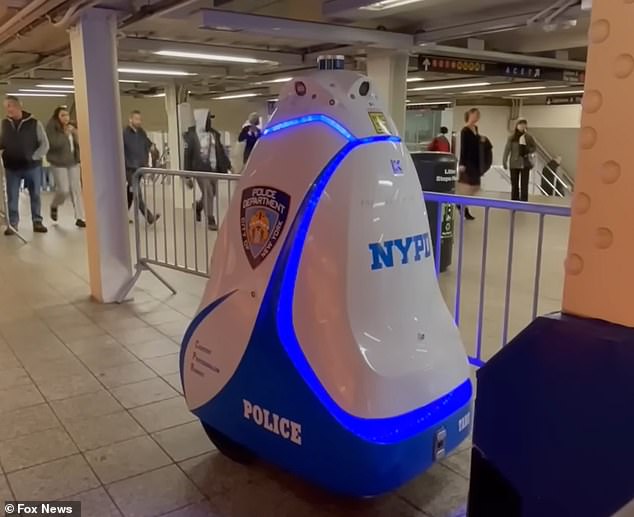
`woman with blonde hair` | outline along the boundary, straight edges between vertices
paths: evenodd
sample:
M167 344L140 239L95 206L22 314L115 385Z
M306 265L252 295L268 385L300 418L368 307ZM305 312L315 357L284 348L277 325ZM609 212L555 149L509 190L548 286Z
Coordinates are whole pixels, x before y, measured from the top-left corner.
M480 112L478 108L471 108L464 115L465 125L461 131L460 136L459 174L456 194L472 196L477 194L481 188L482 164L484 159L482 143L486 140L480 136L477 124L480 119ZM464 210L465 219L470 220L474 219L467 206Z

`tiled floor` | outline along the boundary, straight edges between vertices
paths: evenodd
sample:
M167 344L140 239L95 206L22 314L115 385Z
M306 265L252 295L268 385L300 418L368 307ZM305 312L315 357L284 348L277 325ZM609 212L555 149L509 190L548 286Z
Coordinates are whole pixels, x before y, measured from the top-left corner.
M178 275L170 276L180 291L173 297L149 275L144 275L131 303L119 306L102 306L89 301L83 235L65 218L46 235L35 236L26 246L14 238L0 238L0 475L0 499L81 499L84 517L121 516L309 517L324 516L446 517L463 515L468 483L468 443L457 453L391 496L369 501L342 501L327 495L266 466L242 467L216 452L185 406L180 390L177 359L180 337L197 307L204 280Z

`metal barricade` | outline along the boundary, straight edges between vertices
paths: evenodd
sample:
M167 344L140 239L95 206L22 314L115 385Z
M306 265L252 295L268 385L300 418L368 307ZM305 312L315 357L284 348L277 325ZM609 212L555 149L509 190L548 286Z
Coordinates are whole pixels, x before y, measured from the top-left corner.
M458 209L453 266L443 273L439 273L443 217L437 220L435 259L440 288L460 330L472 364L479 367L541 312L550 312L560 309L563 277L562 268L567 246L570 207L552 204L515 202L501 199L425 192L425 202L480 208L483 213L474 221L466 222L462 211ZM240 175L143 168L134 175L134 220L135 274L120 296L122 302L145 270L149 271L174 294L175 288L156 271L156 266L202 277L209 277L210 255L217 233L208 230L206 220L197 221L195 206L205 188L199 190L196 185L211 181L215 186L214 218L220 226ZM152 214L160 213L161 217L151 225L144 219L141 209L144 203ZM545 260L550 282L541 283Z
M210 255L217 233L208 228L208 218L213 216L216 225L220 226L234 191L236 182L240 179L240 175L150 168L140 168L133 177L135 271L133 277L119 295L119 301L124 301L144 271L149 271L175 295L176 290L153 266L158 266L185 273L205 277L209 275Z
M549 284L547 293L541 293L546 220L556 219L560 222L549 223L548 245L551 252L548 264L558 282L563 280L562 270L567 244L570 207L551 204L518 202L500 199L425 192L425 202L483 208L484 219L466 223L463 210L458 210L457 240L455 268L442 274L438 270L442 219L438 219L435 248L435 263L441 289L449 307L453 307L454 320L460 329L473 365L479 366L508 342L510 335L523 328L536 317L541 305L548 305L546 312L560 309L562 286ZM490 261L496 261L506 270L504 275L491 274ZM493 245L490 238L492 229L505 231L506 236L497 235ZM519 299L519 310L511 312L512 295ZM479 257L472 253L465 257L465 242L471 250L479 250ZM517 227L524 232L524 239L516 239ZM529 234L535 235L534 249L530 250L531 242ZM495 292L487 297L487 288L496 287ZM497 311L485 311L486 306L496 306ZM520 269L519 274L514 279L514 269ZM504 292L502 302L499 292ZM481 234L481 244L477 242Z

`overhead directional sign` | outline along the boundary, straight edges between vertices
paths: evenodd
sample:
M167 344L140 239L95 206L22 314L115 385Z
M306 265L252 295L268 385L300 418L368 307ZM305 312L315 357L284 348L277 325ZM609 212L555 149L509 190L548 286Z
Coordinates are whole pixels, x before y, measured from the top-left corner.
M452 106L444 102L440 102L436 103L432 102L427 102L423 103L410 103L406 104L406 111L442 111Z
M538 80L559 81L574 83L582 83L586 80L584 71L519 64L495 62L437 56L419 55L418 69L422 71L460 74L465 75L485 75Z
M456 73L464 74L481 75L488 72L489 63L482 61L467 59L460 59L435 56L431 56L419 55L419 70L427 72L433 72Z
M573 95L571 96L554 96L546 98L546 105L559 105L578 104L582 104L582 95Z

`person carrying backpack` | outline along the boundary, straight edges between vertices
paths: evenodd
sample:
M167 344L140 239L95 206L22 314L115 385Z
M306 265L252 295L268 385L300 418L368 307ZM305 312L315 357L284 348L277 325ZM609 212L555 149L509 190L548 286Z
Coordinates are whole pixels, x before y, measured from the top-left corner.
M428 151L436 152L440 152L451 153L451 145L446 135L448 134L448 128L443 125L440 129L440 134L434 138L428 147Z

